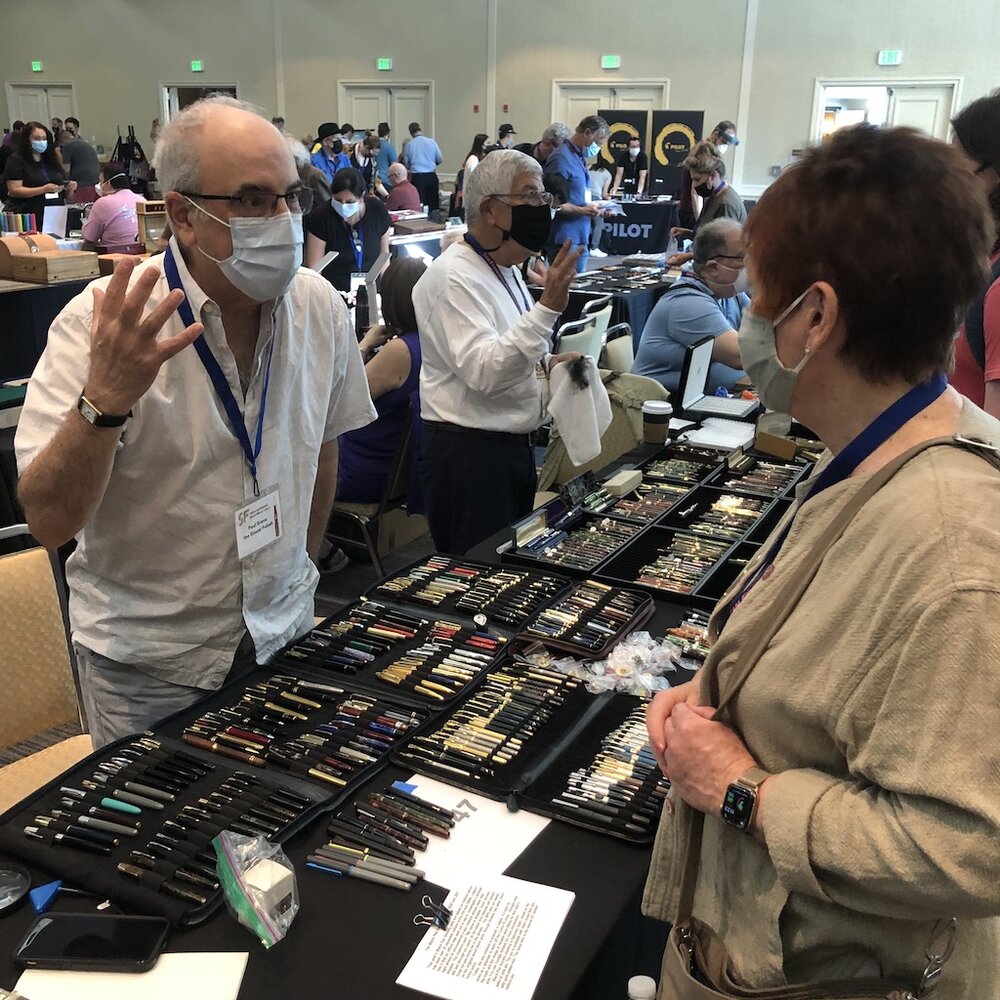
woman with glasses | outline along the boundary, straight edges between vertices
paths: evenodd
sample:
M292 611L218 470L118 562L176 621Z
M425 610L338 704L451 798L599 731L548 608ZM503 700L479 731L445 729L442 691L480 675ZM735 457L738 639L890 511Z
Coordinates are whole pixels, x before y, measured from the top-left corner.
M331 184L332 199L316 207L305 219L306 241L306 266L315 269L327 253L336 252L338 256L323 269L322 273L338 291L347 294L351 289L351 275L366 273L382 253L388 252L391 223L387 210L378 198L365 195L365 183L361 174L353 168L344 168L336 173Z

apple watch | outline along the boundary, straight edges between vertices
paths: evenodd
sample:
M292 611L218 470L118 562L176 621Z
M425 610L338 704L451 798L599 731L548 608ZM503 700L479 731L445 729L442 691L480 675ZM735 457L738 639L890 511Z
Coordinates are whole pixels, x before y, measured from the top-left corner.
M761 768L754 767L748 770L727 788L721 809L721 817L724 822L733 827L744 832L749 830L757 808L759 788L770 775Z
M109 415L102 412L82 394L77 402L77 408L86 421L97 427L105 428L122 427L131 415L131 411L125 415Z

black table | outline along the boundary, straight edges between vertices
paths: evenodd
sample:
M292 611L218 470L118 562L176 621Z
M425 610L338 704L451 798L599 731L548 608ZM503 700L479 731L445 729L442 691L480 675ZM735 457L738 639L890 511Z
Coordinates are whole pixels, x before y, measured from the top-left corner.
M674 201L653 202L649 201L627 201L621 203L625 215L606 218L601 241L602 249L613 255L626 255L634 253L664 253L668 246L671 228L678 226L678 203Z
M0 282L0 381L30 376L46 344L49 327L61 310L94 279L87 278L45 285L5 281Z
M297 872L301 909L286 939L267 951L228 915L217 914L200 927L172 933L169 952L248 951L250 958L239 995L240 1000L325 997L334 1000L413 998L417 993L395 985L395 979L413 953L425 929L412 925L425 890L440 901L446 892L420 883L409 894L307 869L304 862L311 849L325 841L325 821L319 820L290 840L284 847ZM651 850L553 821L511 865L505 874L570 890L577 894L541 977L535 996L548 999L598 1000L625 995L626 980L635 973L657 976L668 927L639 915L639 904ZM27 904L0 921L0 986L12 987L19 977L10 955L34 917ZM688 609L657 600L655 615L647 627L655 634L682 620ZM475 548L468 558L497 563L496 547L510 535L505 530ZM391 766L374 777L359 794L410 774ZM73 897L60 897L54 911L92 911L93 904ZM34 886L52 877L35 873Z

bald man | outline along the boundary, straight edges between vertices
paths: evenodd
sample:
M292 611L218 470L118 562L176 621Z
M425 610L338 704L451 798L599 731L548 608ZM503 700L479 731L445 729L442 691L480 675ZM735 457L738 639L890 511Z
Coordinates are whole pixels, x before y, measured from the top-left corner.
M419 192L409 179L406 167L400 163L393 163L388 170L388 175L391 187L386 203L386 208L390 211L410 210L418 212L422 211Z
M162 131L154 159L173 234L166 254L136 266L129 260L75 298L55 320L31 381L16 438L21 498L33 535L51 549L76 536L79 544L67 563L72 630L87 721L96 747L146 728L269 658L312 625L317 571L314 564L336 488L337 436L371 421L376 416L342 299L319 274L300 268L302 236L298 174L286 141L274 126L231 98L212 98L187 108Z

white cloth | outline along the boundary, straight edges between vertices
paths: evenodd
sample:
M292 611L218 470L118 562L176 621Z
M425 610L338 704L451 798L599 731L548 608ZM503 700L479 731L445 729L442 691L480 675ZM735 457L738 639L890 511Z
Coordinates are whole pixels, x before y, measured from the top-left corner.
M554 421L572 465L580 466L600 455L602 438L612 419L610 401L596 362L592 357L584 356L587 388L581 388L573 381L569 371L570 363L560 363L554 366L550 374L551 397L547 411Z
M249 466L198 354L190 346L165 363L127 422L104 495L67 565L73 639L94 651L162 679L207 689L217 687L227 673L245 625L254 639L258 662L266 662L282 645L312 625L317 571L306 555L305 542L320 446L342 433L369 423L376 415L344 304L325 278L302 267L282 299L264 305L251 382L244 403L235 360L225 338L219 307L193 282L174 240L170 242L193 313L205 326L205 336L243 410L250 438L254 442L268 353L274 343L258 477L261 489L279 487L283 522L279 539L241 562L237 558L234 512L253 496ZM17 460L22 474L75 407L89 370L92 287L105 288L111 279L103 277L72 300L52 324L44 352L30 382L16 438ZM145 308L152 311L170 291L162 274ZM177 313L164 326L160 338L180 333L184 325ZM163 268L155 257L135 268L133 282L147 268Z
M472 428L525 434L537 428L543 420L547 381L540 367L551 345L552 329L559 313L534 303L517 269L501 267L507 289L486 262L463 240L452 245L433 262L414 288L413 298L421 344L420 400L423 418Z
M480 158L474 154L470 154L464 164L465 178L467 179L470 174L474 171L480 162Z

